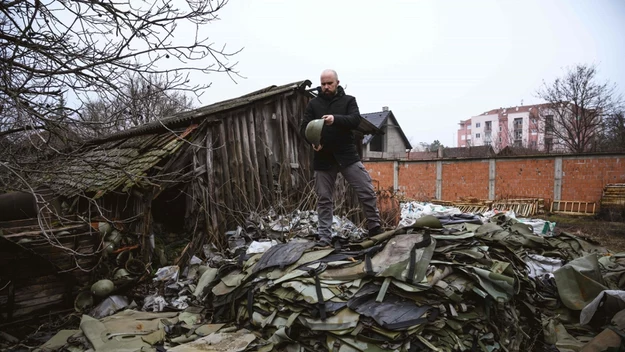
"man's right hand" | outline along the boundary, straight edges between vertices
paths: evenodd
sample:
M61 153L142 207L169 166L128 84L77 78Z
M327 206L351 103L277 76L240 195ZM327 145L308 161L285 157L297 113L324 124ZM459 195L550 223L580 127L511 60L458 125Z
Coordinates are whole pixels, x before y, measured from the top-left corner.
M313 149L318 152L319 151L321 150L323 146L321 145L315 146L317 145L312 144Z

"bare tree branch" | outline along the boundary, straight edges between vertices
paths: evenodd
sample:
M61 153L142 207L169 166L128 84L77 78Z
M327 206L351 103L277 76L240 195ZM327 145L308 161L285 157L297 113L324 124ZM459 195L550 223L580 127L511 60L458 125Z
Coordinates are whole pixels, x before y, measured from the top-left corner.
M597 71L594 65L577 65L576 67L568 69L564 76L557 79L550 84L544 83L543 87L537 92L538 96L547 102L547 106L540 110L541 130L545 133L545 144L552 140L562 143L570 151L580 153L597 149L598 138L604 127L604 119L614 114L622 98L616 94L615 86L607 82L597 82Z
M239 51L228 52L225 47L216 47L200 30L201 26L219 19L217 14L226 4L228 0L188 0L175 3L171 0L156 0L137 3L130 0L116 1L70 0L17 0L0 4L0 105L3 111L11 110L16 113L0 118L0 136L36 129L48 129L51 114L57 127L68 120L72 113L81 108L81 102L92 101L94 96L104 94L110 101L122 95L130 72L146 76L161 74L166 76L167 90L178 89L201 94L211 83L192 85L188 77L191 72L204 73L223 72L233 78L237 77L236 64L228 60ZM62 104L67 113L57 113L63 99L70 100L72 104Z

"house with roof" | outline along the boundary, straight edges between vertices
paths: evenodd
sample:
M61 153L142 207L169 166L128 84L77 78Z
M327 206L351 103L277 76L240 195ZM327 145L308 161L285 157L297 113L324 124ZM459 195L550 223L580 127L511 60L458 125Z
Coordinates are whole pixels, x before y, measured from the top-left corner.
M382 133L364 136L362 143L362 156L364 160L377 159L389 159L406 158L407 152L413 148L393 113L386 105L380 112L366 113L360 115L366 120L381 131Z

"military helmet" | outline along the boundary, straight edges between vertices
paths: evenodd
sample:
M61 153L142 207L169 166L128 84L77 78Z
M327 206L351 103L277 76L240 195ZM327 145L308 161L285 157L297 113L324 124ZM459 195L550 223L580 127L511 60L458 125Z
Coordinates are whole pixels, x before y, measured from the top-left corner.
M98 281L91 286L91 293L96 296L99 297L105 297L109 295L114 289L114 284L112 281L105 279Z
M322 119L316 119L309 122L306 128L305 133L306 137L308 141L315 145L320 145L322 131L325 121Z
M79 293L75 299L74 303L74 307L76 311L81 312L89 307L93 306L94 300L92 295L91 292L87 291L82 291L84 292Z

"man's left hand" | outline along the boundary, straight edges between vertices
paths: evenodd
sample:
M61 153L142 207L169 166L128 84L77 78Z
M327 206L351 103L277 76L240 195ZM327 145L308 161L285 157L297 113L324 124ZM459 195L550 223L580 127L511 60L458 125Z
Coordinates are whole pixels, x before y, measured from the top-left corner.
M334 121L334 116L332 115L325 115L321 117L324 119L326 125L332 125Z

